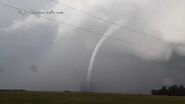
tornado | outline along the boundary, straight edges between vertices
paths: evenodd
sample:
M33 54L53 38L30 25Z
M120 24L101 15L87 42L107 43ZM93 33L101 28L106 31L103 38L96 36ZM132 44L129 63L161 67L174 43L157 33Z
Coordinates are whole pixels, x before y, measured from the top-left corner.
M97 54L102 45L107 38L109 38L109 35L110 37L112 33L118 29L118 26L113 25L112 27L111 25L109 29L108 27L108 29L105 33L97 43L92 53L89 64L88 69L86 83L87 83L87 87L88 91L92 90L90 88L91 84L90 86L91 81L92 71L93 71L93 67L95 60Z

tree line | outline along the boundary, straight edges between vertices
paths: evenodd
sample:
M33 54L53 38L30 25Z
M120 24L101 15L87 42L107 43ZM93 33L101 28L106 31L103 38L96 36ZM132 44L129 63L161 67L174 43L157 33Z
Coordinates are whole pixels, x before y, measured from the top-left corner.
M185 96L185 87L183 85L177 86L178 85L175 85L171 86L168 87L164 86L160 89L158 90L153 89L152 92L151 90L152 95L161 95L174 96Z

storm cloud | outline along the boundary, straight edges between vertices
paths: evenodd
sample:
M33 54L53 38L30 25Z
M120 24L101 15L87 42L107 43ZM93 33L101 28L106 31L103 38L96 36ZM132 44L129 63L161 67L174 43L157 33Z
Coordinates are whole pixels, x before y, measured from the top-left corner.
M91 73L91 83L95 91L106 92L144 93L149 93L150 89L161 87L162 85L185 84L183 72L185 67L183 63L185 59L184 54L185 45L184 25L185 23L183 10L185 10L185 1L181 0L115 0L75 0L58 0L59 3L62 3L105 19L124 26L128 27L149 35L147 36L116 26L117 28L112 30L110 36L123 40L124 41L118 41L114 39L110 38L105 39L101 45L94 60L93 69ZM54 90L58 91L65 90L72 90L79 91L82 86L86 84L87 73L90 60L93 50L102 37L93 33L74 28L58 22L53 22L42 17L32 15L28 16L18 14L18 11L10 9L11 8L1 6L0 9L1 14L3 14L0 18L0 78L0 88L5 88L39 90ZM7 1L0 1L23 9L47 10L61 11L65 13L61 15L46 15L46 16L54 19L60 21L100 33L104 36L115 25L98 19L75 10L58 4L48 0L42 0L38 1L34 0L29 2L21 1L17 2L11 0ZM131 42L126 44L124 40Z

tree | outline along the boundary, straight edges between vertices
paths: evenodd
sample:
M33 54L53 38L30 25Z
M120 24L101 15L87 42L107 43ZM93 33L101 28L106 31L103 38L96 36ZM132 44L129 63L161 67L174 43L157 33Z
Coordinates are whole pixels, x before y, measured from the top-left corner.
M159 90L159 94L162 95L167 95L168 93L168 89L164 86Z
M168 95L173 96L177 96L178 94L177 95L178 90L178 87L176 85L172 85L174 86L170 86L168 89L168 93L169 91Z
M168 88L164 86L160 89L158 90L153 89L152 92L151 90L152 95L162 95L175 96L185 96L185 89L183 85L177 86L178 85L174 85L169 87Z
M178 87L178 96L185 96L185 89L183 85L182 85Z
M152 95L158 95L157 91L154 89L151 91Z

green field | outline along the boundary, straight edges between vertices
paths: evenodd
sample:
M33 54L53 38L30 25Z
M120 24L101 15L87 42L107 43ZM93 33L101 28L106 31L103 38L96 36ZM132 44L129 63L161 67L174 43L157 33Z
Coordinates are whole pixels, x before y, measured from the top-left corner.
M0 92L0 104L185 104L185 97L177 97L159 96L140 95L136 95L118 94L107 94L89 93L79 93L75 92L71 93L49 92L13 92L9 91L11 92Z

